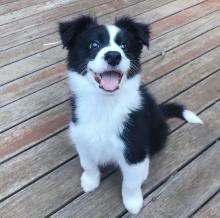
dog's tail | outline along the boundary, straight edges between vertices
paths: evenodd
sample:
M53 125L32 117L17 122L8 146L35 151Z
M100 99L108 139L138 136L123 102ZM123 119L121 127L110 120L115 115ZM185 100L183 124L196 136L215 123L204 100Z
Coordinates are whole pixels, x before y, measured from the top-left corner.
M190 123L194 123L203 124L203 122L196 114L189 110L185 109L185 107L181 105L173 103L169 103L169 104L160 105L160 108L165 118L167 119L176 117L186 121Z

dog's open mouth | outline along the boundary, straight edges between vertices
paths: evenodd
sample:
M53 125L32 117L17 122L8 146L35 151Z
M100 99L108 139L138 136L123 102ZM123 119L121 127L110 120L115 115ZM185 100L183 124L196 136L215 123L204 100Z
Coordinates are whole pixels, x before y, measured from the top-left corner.
M100 88L104 90L109 92L113 92L117 90L121 81L122 77L122 73L121 73L118 71L106 71L100 74L94 73L94 77L96 81L99 85L99 89Z

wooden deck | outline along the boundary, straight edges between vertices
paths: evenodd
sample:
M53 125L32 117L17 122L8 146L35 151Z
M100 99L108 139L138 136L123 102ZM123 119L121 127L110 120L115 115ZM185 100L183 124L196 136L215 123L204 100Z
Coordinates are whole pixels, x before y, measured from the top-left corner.
M103 176L103 181L97 190L86 195L80 187L79 181L81 170L77 153L72 148L67 135L68 122L70 118L69 99L70 94L67 81L65 58L66 52L61 45L51 43L59 40L57 29L57 22L68 20L81 14L98 15L100 22L112 22L116 16L128 14L140 21L151 23L152 29L152 37L150 51L145 50L142 58L143 68L143 80L160 103L168 101L176 101L186 105L203 119L205 125L192 125L176 120L171 121L170 139L166 148L159 154L152 159L149 178L143 186L144 198L144 207L137 217L158 218L180 218L184 217L205 218L220 217L220 60L220 0L114 0L9 0L1 0L0 7L0 188L0 218L77 217L102 217L131 217L123 207L120 194L121 178L119 171L111 171Z

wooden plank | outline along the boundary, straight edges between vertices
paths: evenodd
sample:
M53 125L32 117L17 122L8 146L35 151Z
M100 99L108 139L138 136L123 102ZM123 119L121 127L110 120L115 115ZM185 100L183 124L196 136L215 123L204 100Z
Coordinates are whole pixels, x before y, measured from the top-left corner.
M15 198L17 194L6 200L0 204L0 211L1 216L5 218L13 217L19 217L28 218L32 215L35 217L43 217L46 215L56 207L56 205L60 205L66 201L66 199L69 199L78 194L82 192L79 184L81 171L78 158L76 158L51 173L42 179L36 182L32 185L19 192L20 197L19 199ZM6 202L11 202L12 204L10 205ZM53 189L50 188L52 183ZM10 201L14 198L13 202ZM50 189L50 195L48 192ZM31 203L32 207L29 207ZM31 210L26 210L29 208Z
M196 37L207 31L216 27L219 26L220 12L220 10L219 10L188 24L174 30L151 41L151 50L148 52L144 52L142 57L143 61L146 61L161 54L162 51L165 52Z
M0 187L1 185L0 201L7 196L23 187L32 182L43 175L43 174L47 173L69 159L75 155L76 155L76 152L69 140L68 131L64 131L45 141L31 149L19 155L19 157L13 159L1 165L0 170Z
M17 190L19 186L25 186L31 182L35 178L36 178L42 174L41 168L43 168L39 166L38 160L43 159L44 161L53 162L48 159L57 159L59 163L59 157L53 157L58 153L50 152L46 152L51 149L46 146L50 146L49 140L47 143L43 142L42 145L38 145L37 147L40 147L40 151L42 151L42 154L46 153L50 153L50 155L46 157L41 157L40 153L37 154L38 159L28 164L28 161L23 161L23 157L25 158L29 156L33 156L39 148L29 150L27 156L26 154L27 152L16 157L11 160L9 164L5 164L1 166L2 170L1 175L7 175L2 178L5 184L8 184L8 186L4 188L4 196L6 196L13 192ZM220 75L216 73L208 78L208 79L200 83L188 90L184 93L174 99L174 101L177 101L187 105L196 112L202 110L209 105L216 101L219 97L219 92L218 90ZM13 182L6 181L10 178L7 173L11 173L11 165L20 166L23 170L22 163L29 166L28 171L22 171L17 170L19 177L18 175L14 178ZM184 122L178 122L178 120L174 120L170 125L171 129ZM59 150L61 158L64 156L68 156L69 155L64 153L70 151L67 149L62 152ZM63 146L67 146L70 147L68 138L66 138L66 141L62 141ZM52 168L56 167L57 164L55 160L54 165L50 164L50 165L47 169L48 171ZM59 143L59 134L55 138ZM11 184L18 184L15 186L11 188ZM40 169L39 172L36 172L36 167ZM34 174L31 174L29 171L34 171ZM27 150L28 143L26 147L25 143L24 146ZM34 166L34 170L31 170L32 166ZM10 146L10 139L8 143ZM63 162L66 160L62 158ZM64 113L65 115L65 111L61 111ZM24 178L21 181L20 178ZM44 150L41 149L43 146ZM38 118L41 119L41 117Z
M67 4L75 1L77 0L50 0L50 1L39 3L39 4L24 8L17 11L14 11L10 13L6 14L3 15L5 16L0 16L0 25L6 24L12 22L12 21L21 19L25 17L28 17L41 12L44 11L52 9L56 7L59 7L65 4Z
M135 16L135 15L140 13L140 9L141 10L148 8L148 10L152 9L152 7L155 7L160 5L161 4L165 4L166 2L162 1L157 1L154 0L150 1L142 2L131 7L126 8L119 11L119 13L124 14L128 14L131 16ZM181 4L178 3L179 7L173 8L173 10L169 10L169 14L175 13L179 10L183 10L189 6L193 6L199 2L205 1L203 0L199 0L191 1L185 0L181 2ZM13 41L17 38L21 39L17 42L21 43L23 38L23 36L19 35L17 37L13 37L13 35L11 36L5 37L1 44L0 45L3 49L1 50L8 49L8 46L14 46ZM110 4L108 5L102 5L98 8L98 12L96 7L94 10L90 10L89 13L98 16L100 16L104 14L103 12L108 13L112 11L115 11ZM51 33L51 29L53 33L56 29L57 25L58 24L53 22L53 28L49 23L43 28L42 32L44 35L47 33ZM34 29L35 32L27 31L24 33L29 35L28 36L33 37L37 37L40 32L41 32L39 28L35 26L32 21L31 25ZM10 31L15 30L17 27L19 31L23 28L21 26L20 29L18 23L15 27L11 28L10 27L8 31L5 31L5 26L2 30L4 31L1 35L3 36L10 33ZM163 13L154 13L155 19L160 19L163 17ZM105 18L107 23L109 21L108 17L111 15L107 14ZM72 19L72 14L70 18L70 16L65 18L65 20ZM133 10L132 7L137 7L137 10ZM49 32L47 32L47 29L44 28L48 28L49 28ZM163 11L163 5L160 10ZM27 24L25 24L25 29L27 26ZM171 1L167 0L167 2L167 3ZM28 41L29 40L31 39L28 37ZM102 7L101 9L100 11L100 7ZM84 13L88 13L88 10L87 12ZM202 12L201 15L199 16L202 16ZM128 2L131 3L131 1ZM38 24L39 26L39 21ZM0 29L1 30L1 26Z
M182 91L194 83L215 71L219 68L218 57L217 55L220 50L219 47L210 52L198 58L189 64L186 65L173 72L166 77L164 77L156 82L149 85L150 90L152 91L159 103L173 96ZM0 119L4 122L0 125L0 129L3 130L12 126L41 112L46 110L50 107L63 101L69 97L68 93L68 88L67 81L62 81L45 89L24 98L18 101L8 105L0 109ZM54 93L54 90L61 90L57 93ZM29 102L33 102L33 104L28 104ZM209 62L205 65L205 61ZM196 70L192 73L192 69ZM25 110L23 109L25 104ZM16 114L14 112L16 108ZM168 81L167 77L170 79Z
M155 23L150 24L152 29L151 34L153 38L159 34L163 34L173 29L181 26L193 20L199 19L201 17L220 9L220 2L217 0L208 0L204 2L187 9L183 10L178 13L163 19L163 20L159 21L151 20L151 19L155 17L154 13L163 13L167 13L170 11L170 7L168 7L167 6L169 5L165 5L167 8L163 8L162 11L158 12L157 10L157 9L151 11L152 14L148 14L147 17L143 13L139 18L140 21L145 19ZM179 7L179 5L183 2L174 2L177 4L173 6L175 7ZM158 10L161 10L162 8L157 8L159 9Z
M159 20L161 16L167 18L165 19L169 19L173 16L179 16L184 11L196 10L197 6L202 5L207 1L185 1L177 0L175 1L168 3L170 4L165 4L161 7L160 8L156 8L152 10L143 13L138 16L137 17L137 21L141 22L144 20L145 20L153 25L154 25L154 21L155 23L159 17ZM185 17L184 15L184 19L186 22L187 23L188 18L187 16ZM183 20L180 22L184 22ZM175 13L172 12L175 11ZM177 12L178 14L178 15L176 14Z
M220 104L218 104L203 113L200 117L207 123L206 126L200 126L186 125L174 133L170 139L169 145L165 149L152 159L149 178L143 187L143 192L147 193L163 181L185 163L200 152L202 150L215 138L219 136L219 130L216 129L220 124L218 113L220 112ZM91 217L117 217L124 209L121 200L120 192L121 184L121 180L118 174L115 174L108 179L104 180L99 188L95 191L91 193L81 195L81 196L70 203L52 217L86 217L89 213ZM9 199L7 206L16 201L13 195L14 199ZM20 195L15 198L18 199L23 196ZM50 187L54 187L52 183ZM50 190L49 189L48 194L49 196ZM16 209L17 212L20 209ZM12 208L11 206L8 211Z
M18 1L12 2L2 5L0 5L0 15L1 15L15 11L29 6L35 5L39 3L47 1L48 0L22 0Z
M158 7L162 7L163 5L168 4L171 2L174 2L171 0L159 1L151 0L147 0L149 1L144 1L139 3L139 4L134 5L134 6L123 9L118 10L110 14L106 15L103 16L99 18L100 23L105 23L114 22L116 17L119 17L125 15L133 16L137 16L147 11L149 11L153 9ZM195 0L198 1L204 1L202 0ZM183 0L184 2L186 1L184 0Z
M167 52L166 51L165 57L158 56L153 59L142 64L143 79L147 81L147 82L151 82L156 79L160 77L165 75L171 71L187 63L210 50L220 45L220 27L218 27L213 30L209 31L194 39Z
M11 126L15 125L23 120L33 116L69 98L68 82L64 80L33 94L13 103L6 106L0 109L0 120L2 120L2 124L0 124L0 131L3 131ZM194 83L198 80L203 78L219 68L219 61L220 47L215 49L173 72L161 80L155 82L149 85L149 89L156 94L156 97L160 103L165 100L167 96L171 96L185 89ZM54 90L61 90L57 93L54 93ZM30 105L29 102L34 102ZM23 109L25 104L25 110ZM195 71L196 73L191 73ZM16 110L16 113L13 112ZM208 63L205 62L208 61ZM169 86L166 85L169 84Z
M18 99L28 95L48 86L53 84L63 79L67 76L66 69L66 63L64 62L60 62L58 63L38 71L34 73L5 85L0 87L0 96L4 96L5 97L0 99L0 107L2 107L7 104Z
M0 67L13 62L34 54L52 47L54 47L54 44L46 44L49 42L56 42L60 40L58 35L56 32L55 34L51 34L44 37L39 38L25 44L20 45L5 51L0 52ZM180 19L182 20L177 23L177 26L173 22L172 24L172 28L169 26L166 31L173 29L179 26L180 24L184 25L188 22L203 16L208 13L212 11L217 10L217 6L219 5L219 9L220 8L220 4L211 4L213 6L208 8L211 10L207 10L207 7L202 7L200 6L201 9L200 9L199 13L195 13L194 11L198 12L198 8L194 7L184 11L187 11L196 8L196 9L192 11L196 14L191 14L191 16L186 16L186 19ZM182 10L186 7L188 6L189 2L184 3L186 4L180 4L178 3L178 5L183 7L176 7L172 10L169 10L169 13L174 13L178 10ZM153 36L153 38L162 34L165 29L164 27L162 31L161 29L161 33L156 30L158 35L154 34ZM156 20L156 18L161 19L161 13L157 13L153 16ZM180 15L177 14L173 15L171 20L176 20L175 17ZM156 9L163 11L163 6ZM154 27L153 25L152 28L152 32L154 33ZM159 21L157 25L157 26L161 26ZM169 7L170 4L165 5ZM200 4L198 5L203 5L204 4ZM192 6L192 2L190 2L191 4ZM4 47L1 48L4 49Z
M1 0L0 6L1 5L8 4L9 3L17 1L18 0Z
M164 75L182 65L210 50L220 44L220 27L217 28L206 33L168 52L164 58L158 57L147 62L142 65L143 81L146 83L150 82ZM66 76L64 62L59 63L45 69L43 69L20 79L0 87L0 95L3 96L4 94L4 98L0 99L0 108L6 104L11 102L24 96L32 93L46 86L50 85L59 80L61 80ZM16 88L16 92L14 91Z
M3 162L9 158L13 157L13 156L18 154L42 141L59 131L66 127L70 119L70 107L69 102L64 103L66 104L62 104L35 117L31 119L26 121L19 125L1 134L0 147L0 162Z
M203 110L211 104L212 104L216 101L219 100L220 94L219 84L220 78L220 70L218 70L215 74L207 78L186 91L182 93L170 101L171 102L177 102L181 104L186 105L187 108L197 113ZM171 126L171 130L175 129L177 127L183 123L184 122L178 119L172 119L168 121L170 126Z
M144 57L143 60L150 59L148 58L156 56L163 50L163 46L165 46L166 47L169 43L169 49L171 49L176 46L185 42L186 38L189 40L215 27L217 22L217 15L216 14L218 11L211 14L211 19L209 15L200 19L199 20L186 25L183 27L179 28L176 30L162 36L154 40L152 40L152 48L149 55ZM62 50L61 52L58 48L62 48L60 47L56 47L45 51L40 54L44 55L46 59L50 58L52 62L47 61L43 58L44 59L40 58L40 60L33 60L39 64L32 65L23 69L24 67L30 65L33 59L38 58L39 54L34 55L23 60L17 62L5 67L1 68L2 74L3 76L2 83L8 82L13 79L16 79L12 76L14 75L18 75L19 72L23 75L26 75L31 72L34 71L38 70L38 66L42 66L45 67L54 63L53 58L55 58L55 63L62 60L65 56L63 55L62 57L61 54L66 54L66 52ZM202 27L197 27L199 22L199 24L201 24L200 20L206 21L209 25L204 24ZM172 37L179 38L179 42L177 39L175 43L172 43L173 40L169 37ZM186 32L188 36L185 38L183 37L184 33L182 35L182 31ZM14 73L14 69L18 69L21 68L22 70L18 72ZM192 26L193 26L197 29L192 32L191 30ZM155 40L157 40L158 45L154 45ZM7 77L9 77L12 79L7 79ZM177 37L174 35L177 34ZM186 27L190 26L190 28ZM172 36L170 35L172 32ZM211 23L208 22L210 21ZM6 72L8 73L3 73Z
M134 4L143 0L135 0L127 1L123 0L121 1L99 0L87 1L83 0L85 1L80 1L72 3L73 4L64 5L60 8L56 8L43 12L34 15L30 17L26 18L0 26L0 31L1 37L6 36L11 37L8 35L15 33L23 31L23 34L25 34L28 28L28 32L32 32L35 28L39 29L33 37L37 38L43 35L45 35L56 31L57 25L57 20L62 21L71 19L79 15L86 14L90 14L98 16L115 11L119 8L122 8ZM0 43L1 47L6 44L1 44ZM23 38L21 34L19 38Z
M206 204L193 216L191 217L196 218L218 218L220 213L220 192L217 193L219 194L217 194Z
M190 164L179 172L173 175L168 181L155 191L148 197L144 201L144 207L142 211L136 216L126 214L124 217L150 218L177 217L181 218L188 217L201 205L220 188L220 170L219 172L220 164L219 158L220 154L220 142L216 142L213 146L203 153Z
M0 127L0 132L11 127L12 126L17 124L50 108L66 100L70 95L70 93L68 87L68 82L69 81L65 80L60 82L41 90L38 92L34 93L30 96L25 97L20 100L6 106L0 109L0 118L1 122Z
M197 81L202 79L209 75L210 73L215 71L219 69L220 67L219 59L220 53L220 47L218 47L205 54L183 66L173 71L162 79L163 80L158 80L148 86L149 90L155 95L156 95L156 99L160 102L164 102L167 98L166 96L174 96L177 94L176 90L181 91L192 85Z
M155 7L160 6L160 4L165 4L166 2L162 1L158 1L154 2L156 0L152 0L152 2L150 1L142 2L133 6L126 8L122 9L121 13L125 15L128 14L131 16L134 16L139 13L140 8L144 9L148 8L149 11L146 13L151 13L151 9ZM34 33L33 31L31 35L31 30L24 32L29 35L27 36L38 37L41 32L39 28L43 28L42 33L45 35L49 33L55 32L57 28L57 24L56 22L48 23L46 27L41 26L37 27L33 24L33 20L31 24L31 26L35 32ZM89 11L90 14L93 14L97 16L100 16L108 12L108 13L105 18L105 19L108 24L110 20L108 18L110 16L109 12L115 11L114 8L111 3L106 4L102 5L98 8L94 8ZM15 39L12 34L12 36L4 37L4 39L0 44L0 48L1 46L2 50L7 49L10 47L15 46L15 44L21 43L24 37L23 35L17 35L19 36L15 37L20 39L19 41ZM192 1L185 0L180 4L179 5L178 3L179 7L169 9L169 14L172 14L184 9L188 7L189 5L192 6L198 2L200 2L204 0L200 0ZM22 27L18 24L16 24L16 26L12 28L6 28L9 31L5 31L5 28L1 31L1 25L0 28L0 34L2 31L2 37L6 35L5 34L9 35L10 31L14 31L17 27L19 31L24 27ZM155 13L154 14L154 20L161 19L164 17L164 14L159 12ZM72 19L73 15L66 17L65 16L65 20ZM201 12L199 16L203 16L204 14L209 13L204 11L205 12ZM138 6L137 10L133 10L131 9L136 6ZM147 4L145 8L141 5L141 3ZM164 11L163 9L163 5L160 7L160 11ZM191 19L185 19L186 21L182 21L182 23L184 22ZM25 24L25 28L27 28L28 24ZM104 22L104 20L102 21L102 17L99 19L103 22ZM39 21L37 25L41 24L40 23ZM111 21L113 22L114 20L113 18ZM142 20L146 20L148 19L144 19ZM84 13L88 13L88 10L87 12ZM137 19L139 16L138 14ZM29 37L28 40L30 41ZM168 6L170 5L169 3ZM46 29L49 28L48 30ZM37 29L38 31L35 30Z
M17 62L6 66L0 69L1 75L1 77L0 86L16 79L35 72L44 68L52 65L63 60L67 53L61 46L59 46L52 49L47 50L41 53L39 53L21 60Z
M37 39L25 44L20 45L5 51L0 52L0 67L2 67L11 63L18 61L22 59L30 56L47 50L50 48L56 47L57 45L56 43L54 44L50 44L50 42L55 42L59 41L60 39L59 35L57 34L51 34L44 37ZM46 44L49 43L48 45Z

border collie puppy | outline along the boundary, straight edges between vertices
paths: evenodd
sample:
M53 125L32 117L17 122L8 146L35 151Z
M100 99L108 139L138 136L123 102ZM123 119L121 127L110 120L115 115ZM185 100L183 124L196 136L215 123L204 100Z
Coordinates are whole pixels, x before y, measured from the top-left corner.
M60 23L59 30L63 45L68 51L68 63L70 87L72 92L71 102L72 104L72 118L69 129L71 141L74 143L79 155L81 165L84 171L81 176L81 183L82 189L86 192L90 192L99 186L100 182L100 175L99 166L114 162L120 167L123 176L122 195L124 205L128 211L134 214L138 213L142 206L143 202L143 198L141 188L143 181L147 178L149 169L149 158L164 147L167 136L168 129L166 122L167 118L177 117L192 123L202 123L202 121L192 112L177 104L168 104L160 106L156 104L154 99L148 92L145 86L141 85L140 68L140 56L143 46L149 46L149 26L145 24L136 22L128 17L124 17L117 19L114 25L101 25L97 23L96 19L89 16L82 16L75 20L68 22Z

